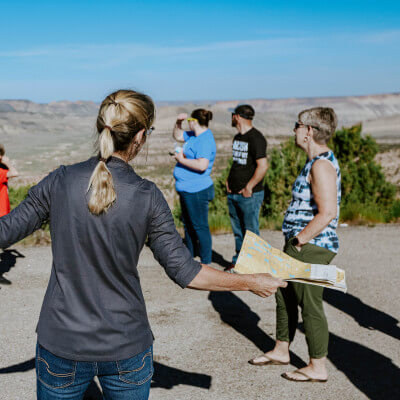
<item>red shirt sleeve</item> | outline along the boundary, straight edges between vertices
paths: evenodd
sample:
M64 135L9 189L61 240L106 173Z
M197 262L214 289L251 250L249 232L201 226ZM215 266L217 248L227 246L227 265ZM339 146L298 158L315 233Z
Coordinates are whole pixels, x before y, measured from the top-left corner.
M7 173L8 175L8 171L9 170L5 169L0 168L0 184L6 183L8 182L8 178Z

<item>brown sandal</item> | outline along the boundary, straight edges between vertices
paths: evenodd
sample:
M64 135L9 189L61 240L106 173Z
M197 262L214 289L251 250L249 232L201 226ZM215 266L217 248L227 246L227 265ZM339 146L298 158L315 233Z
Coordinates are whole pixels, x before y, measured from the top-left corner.
M248 361L249 364L256 366L276 365L287 365L290 363L288 362L283 362L276 360L271 359L264 355L262 357L266 358L267 361L259 362L255 362L254 360L259 357L256 357Z
M281 376L286 379L290 381L297 382L318 382L323 383L327 382L327 379L320 379L312 378L306 374L298 370L297 370L293 372L302 375L308 379L298 379L292 378L285 373L284 372Z

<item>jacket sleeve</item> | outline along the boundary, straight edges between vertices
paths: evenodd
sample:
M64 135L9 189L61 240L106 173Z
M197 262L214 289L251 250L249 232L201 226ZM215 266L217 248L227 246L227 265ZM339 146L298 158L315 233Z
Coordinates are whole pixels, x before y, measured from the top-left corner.
M179 285L184 288L191 282L201 269L201 264L195 261L186 247L176 229L170 209L161 191L154 185L153 190L153 209L148 232L148 244L153 253L155 258L165 270L168 276Z
M36 185L30 189L26 198L14 209L8 214L0 218L0 247L5 248L21 240L35 231L40 228L43 223L49 218L50 206L50 190L59 172L60 168L51 173Z

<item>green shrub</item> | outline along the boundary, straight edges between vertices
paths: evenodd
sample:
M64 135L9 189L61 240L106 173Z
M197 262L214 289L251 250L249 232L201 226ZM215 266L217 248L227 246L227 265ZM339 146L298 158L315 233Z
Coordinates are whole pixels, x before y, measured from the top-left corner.
M178 199L175 199L172 211L172 215L174 219L175 224L178 228L182 228L183 227L182 218L182 211L180 205L180 203Z
M216 222L216 226L209 224L212 230L220 231L225 229L229 231L231 229L227 200L226 183L232 163L232 159L229 159L226 167L214 180L214 184L215 196L211 203L209 207L209 215L213 216L208 220L212 223Z
M338 160L341 169L342 183L341 221L351 221L358 223L388 222L400 219L400 200L396 200L396 186L387 182L381 166L373 161L379 149L375 140L370 136L362 136L362 125L356 125L336 131L329 144ZM265 200L262 206L260 217L260 228L281 229L284 213L290 202L292 185L305 163L306 159L305 153L296 147L293 137L283 142L280 146L272 149L269 156L269 167L264 181L265 187ZM209 224L212 232L230 232L231 228L228 210L225 185L232 163L230 158L225 169L214 178L215 198L210 204L209 211ZM15 208L26 196L30 186L22 186L17 188L11 187L9 191L11 208ZM179 201L176 200L172 211L175 223L180 230L183 226ZM43 228L48 232L48 223Z
M26 245L35 245L50 244L50 232L49 223L46 221L39 230L34 233L28 237L22 240L22 243ZM9 187L9 194L10 206L11 210L17 207L26 197L31 186L32 185L23 185L25 186L13 187L14 186Z
M341 169L342 183L341 221L351 221L362 224L366 223L389 222L400 218L400 201L395 201L396 191L396 186L387 181L380 165L376 163L374 159L379 149L375 140L370 136L362 136L362 125L357 125L336 131L329 144L338 160ZM263 228L280 229L285 211L290 203L292 186L296 178L305 164L307 158L305 153L296 147L293 137L283 142L280 146L272 149L268 158L269 166L265 179L265 200L262 206L259 225ZM227 205L225 184L231 165L232 159L226 167L214 180L215 188L215 198L210 205L209 221L211 231L230 230L229 216Z
M18 206L19 203L25 199L31 186L29 185L25 185L27 186L22 186L16 187L10 186L9 188L9 192L10 208L13 209Z
M395 202L396 186L387 182L381 166L374 161L379 148L375 140L369 135L362 137L362 125L357 125L336 131L329 144L338 160L341 169L342 181L342 198L340 220L345 221L353 221L358 223L377 222L388 222L397 218L400 212L400 206ZM293 137L272 150L265 182L266 186L266 201L263 205L262 214L265 218L275 220L284 213L291 199L291 188L293 183L304 165L306 158L304 152L296 148Z
M279 146L272 149L269 159L269 165L266 176L264 181L265 185L265 200L262 207L261 215L268 219L277 220L282 220L282 217L290 202L292 186L296 178L304 165L307 158L304 152L300 151L295 144L294 138L290 138Z
M380 214L384 214L391 208L395 200L396 190L396 186L387 182L381 166L374 161L374 159L378 151L378 146L375 140L369 134L365 137L361 136L362 126L357 125L350 128L343 128L335 133L331 141L330 147L332 148L339 162L342 175L342 206L344 208L350 204L366 207L376 207Z
M400 219L400 200L396 200L393 204L391 209L390 211L389 220L396 220Z
M346 221L362 225L362 224L373 223L381 223L388 222L388 215L386 210L378 208L374 205L365 205L352 203L348 203L341 207L340 216L341 221Z

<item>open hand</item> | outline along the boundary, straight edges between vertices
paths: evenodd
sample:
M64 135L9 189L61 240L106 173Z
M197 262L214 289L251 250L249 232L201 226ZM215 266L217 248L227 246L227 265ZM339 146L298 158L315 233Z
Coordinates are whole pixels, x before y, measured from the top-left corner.
M252 275L253 279L254 279L251 290L253 293L261 297L268 297L275 293L279 287L283 287L283 288L287 286L287 282L286 282L281 279L273 277L267 273L256 274Z

